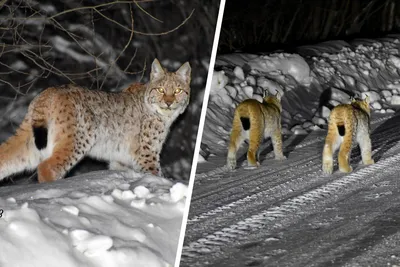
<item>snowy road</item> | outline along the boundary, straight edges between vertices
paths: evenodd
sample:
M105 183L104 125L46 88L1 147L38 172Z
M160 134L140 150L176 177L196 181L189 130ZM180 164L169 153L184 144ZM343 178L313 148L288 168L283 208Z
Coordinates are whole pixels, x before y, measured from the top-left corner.
M369 166L359 164L361 157L358 149L353 149L351 160L354 171L349 174L343 174L336 171L332 176L321 174L321 154L326 130L315 131L306 136L293 135L286 138L284 145L288 159L282 162L273 160L270 146L266 146L262 154L266 154L260 168L251 170L240 168L232 172L226 172L223 167L225 160L222 154L214 157L207 162L199 165L196 180L192 197L181 266L393 266L400 265L400 189L398 182L400 171L400 112L391 115L372 114L372 132L373 154L376 164Z

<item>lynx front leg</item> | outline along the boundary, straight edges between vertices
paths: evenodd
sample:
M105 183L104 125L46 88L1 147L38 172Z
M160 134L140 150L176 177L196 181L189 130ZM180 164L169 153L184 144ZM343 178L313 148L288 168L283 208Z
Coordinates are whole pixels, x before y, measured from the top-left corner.
M54 181L63 178L67 172L83 158L91 148L94 142L94 138L90 132L77 131L75 126L61 124L57 126L53 136L49 136L54 144L50 157L39 164L38 169L38 181L41 183Z
M160 155L163 143L166 137L166 132L165 132L163 123L161 121L148 118L144 120L141 128L140 145L139 149L133 153L133 158L136 158L139 165L141 171L148 172L158 176L163 176L161 169L160 162Z
M280 128L274 131L271 137L272 142L275 156L275 159L279 160L283 160L287 158L283 155L282 142L282 137Z
M161 167L159 161L159 155L153 151L148 147L144 147L141 151L140 153L138 162L141 168L141 171L148 172L158 176L163 176L161 169Z
M364 133L364 135L363 137L361 133L357 138L357 141L360 147L363 164L367 165L374 164L374 160L372 159L371 146L371 141L370 137L368 133Z

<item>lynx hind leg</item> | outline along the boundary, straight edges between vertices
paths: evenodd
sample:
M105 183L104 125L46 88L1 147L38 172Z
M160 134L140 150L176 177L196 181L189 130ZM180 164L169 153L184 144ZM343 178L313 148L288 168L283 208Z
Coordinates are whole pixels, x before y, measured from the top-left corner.
M236 168L237 161L236 156L237 151L240 147L244 140L244 132L239 115L235 113L235 115L233 121L232 129L230 137L230 141L227 158L227 165L228 169L233 170Z
M280 127L276 129L275 129L272 134L271 137L272 142L274 151L275 159L279 160L283 160L287 158L283 155L282 140L281 128Z
M348 173L352 171L352 167L350 166L349 159L352 146L353 132L353 128L349 126L349 124L348 124L346 125L345 126L345 134L343 138L343 140L340 146L338 158L339 169L341 172Z
M50 156L39 164L38 169L38 179L40 183L54 181L63 178L68 171L74 166L87 154L94 144L95 135L91 131L90 124L92 120L87 113L84 121L83 118L78 118L75 109L67 104L58 106L63 107L59 110L55 110L57 115L49 128L49 145L51 149ZM78 126L78 120L89 122ZM85 116L84 112L78 116Z
M336 123L332 122L330 122L328 126L328 130L323 151L322 164L322 168L324 173L327 174L332 174L333 172L333 155L339 146L340 146L342 139L339 135L339 134Z
M28 118L25 118L20 127L17 131L15 135L10 137L7 141L0 145L0 180L1 180L11 175L22 172L26 170L34 170L38 165L40 160L40 156L39 151L35 146L33 137L32 128L29 122Z
M259 117L253 116L250 120L251 126L250 124L249 141L249 146L247 156L248 163L249 167L257 167L260 165L256 157L260 144L263 139L264 134L263 133L264 125L264 121Z
M362 160L363 164L366 165L370 165L375 163L373 159L372 160L371 144L371 140L368 131L360 131L357 135L357 143L359 144L361 152Z

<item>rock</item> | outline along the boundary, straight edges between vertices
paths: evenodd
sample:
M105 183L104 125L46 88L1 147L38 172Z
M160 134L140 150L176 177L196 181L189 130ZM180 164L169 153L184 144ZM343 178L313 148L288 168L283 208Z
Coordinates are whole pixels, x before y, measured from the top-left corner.
M340 102L336 100L331 99L330 101L329 99L329 104L330 104L334 106L336 106L340 104Z
M331 112L331 111L328 107L324 106L322 106L321 114L323 118L328 118Z
M235 87L228 85L226 86L225 87L225 88L230 96L233 98L236 98L237 94L237 91Z
M252 85L250 86L254 86L256 85L256 81L254 77L252 76L248 76L246 79L247 84Z
M388 90L382 90L381 93L385 98L391 97L392 95L392 93Z
M237 65L234 69L234 71L233 71L235 75L239 80L243 81L245 80L245 76L242 68L238 66Z
M345 103L349 101L350 97L350 95L343 91L339 89L335 88L331 88L331 98L332 100L336 100L340 102L341 103Z
M316 125L324 125L326 124L326 120L322 118L315 116L312 120L312 122Z
M369 91L367 92L363 92L362 95L362 99L366 99L365 98L368 94L369 98L370 103L372 103L380 100L381 99L379 94L377 92L373 91Z
M242 88L242 92L245 93L243 94L249 98L251 98L253 95L253 91L254 91L252 87L250 86L246 86Z
M252 99L254 99L260 102L261 104L263 101L263 97L262 96L257 94L253 94Z
M302 127L305 129L307 129L313 127L314 125L312 122L308 121L307 121L303 123Z
M371 104L371 106L374 110L378 110L382 109L382 105L378 102L375 102Z
M396 95L393 95L391 101L391 105L400 105L400 96Z

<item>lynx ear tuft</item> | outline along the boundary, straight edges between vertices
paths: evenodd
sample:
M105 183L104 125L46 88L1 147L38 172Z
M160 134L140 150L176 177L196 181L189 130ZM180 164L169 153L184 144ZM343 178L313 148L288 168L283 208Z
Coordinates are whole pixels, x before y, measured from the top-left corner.
M150 76L151 80L158 79L164 76L165 74L165 72L163 68L157 58L153 61L151 68L151 72Z
M191 79L191 68L189 62L185 62L176 72L176 74L184 81L189 84Z

